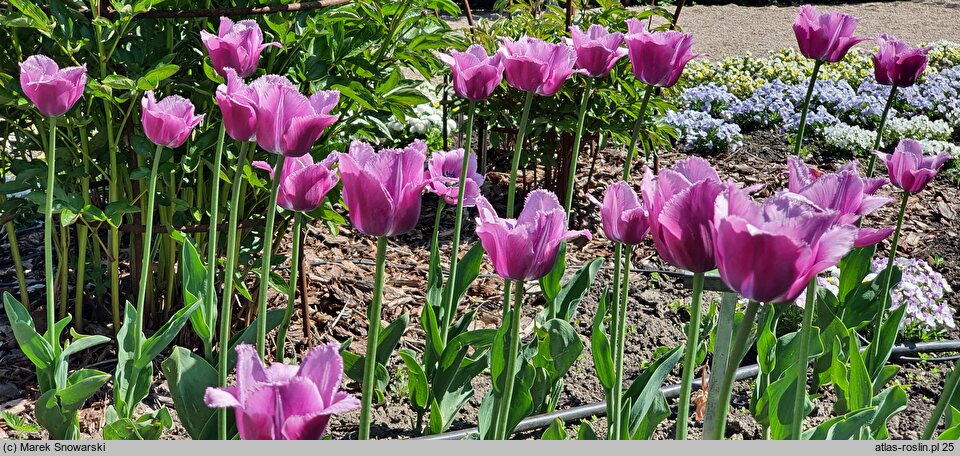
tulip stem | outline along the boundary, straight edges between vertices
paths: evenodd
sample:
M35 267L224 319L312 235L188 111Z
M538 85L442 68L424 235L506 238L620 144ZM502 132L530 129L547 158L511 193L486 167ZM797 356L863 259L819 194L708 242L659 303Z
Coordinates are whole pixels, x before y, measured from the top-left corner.
M693 378L696 370L697 354L700 342L701 306L701 301L704 282L704 273L700 272L693 275L693 291L690 312L690 320L687 327L686 342L683 367L681 389L677 413L676 440L686 440L689 412L689 407Z
M571 210L575 184L578 159L585 123L587 108L592 90L593 78L586 78L584 92L581 101L578 121L571 152L571 159L568 172L568 176L564 206L567 217L568 227L571 219Z
M503 394L495 425L495 438L501 440L508 440L512 430L508 423L512 403L520 341L520 322L522 315L523 287L523 281L516 280L512 308L509 315L510 331L510 336L505 370L502 374L504 378L504 389L500 392Z
M445 200L441 196L437 203L435 220L432 235L432 244L430 262L430 267L428 270L428 278L427 282L428 286L434 282L435 278L434 270L432 266L435 263L439 263L439 230L443 211L445 208Z
M48 152L46 158L48 169L47 175L44 220L44 248L45 286L47 326L47 334L49 342L52 347L59 346L58 334L55 329L56 322L53 265L53 201L56 183L56 149L57 117L49 117L49 131Z
M226 132L225 124L221 123L214 160L211 183L210 210L210 226L207 240L208 244L207 267L205 306L211 310L216 308L216 296L215 287L217 263L217 253L219 214L220 172ZM216 324L216 313L212 311L208 315L209 319L207 323L208 328L214 328ZM209 358L211 353L206 353Z
M881 331L884 321L884 317L888 309L888 303L891 292L892 278L892 271L901 234L902 225L910 194L909 192L903 191L901 199L901 203L896 226L893 236L886 269L886 278L884 287L881 291L881 304L879 313L876 319L871 346L871 352L875 355L879 355L879 348L881 336ZM871 357L877 364L870 367L875 371L884 364L886 360L881 360L876 356Z
M266 224L263 237L263 248L260 283L258 294L258 304L256 332L257 336L256 345L258 355L265 360L265 347L267 320L267 308L266 301L270 280L273 241L275 220L279 187L286 157L281 154L278 159L271 188L271 192L266 217Z
M731 353L731 340L733 336L733 327L735 318L737 294L729 292L723 292L721 298L717 329L710 375L714 378L724 378ZM714 429L723 422L720 416L721 405L719 402L720 394L708 394L704 424L703 435L705 439L714 433Z
M819 60L815 60L814 66L808 86L804 102L802 107L800 120L794 146L794 154L799 156L801 154L804 134L809 107L815 87L820 68L823 62Z
M880 149L882 144L883 133L888 115L897 94L897 86L892 86L878 125L878 129L874 143L873 148L875 151ZM866 174L868 178L873 176L877 157L875 154L870 154L870 159L868 165Z
M624 165L622 179L629 180L632 165L632 161L635 154L640 132L646 117L647 107L655 86L648 85L644 93L641 104L639 113L634 126ZM645 160L649 159L649 155L645 155Z
M449 333L449 328L458 307L459 296L455 296L454 288L456 283L460 241L464 206L465 189L468 171L469 158L471 151L473 127L476 108L476 101L470 101L466 126L466 135L459 185L454 228L452 241L449 278L447 284L444 288L443 301L443 319L441 329L441 340L446 344Z
M514 153L512 159L510 178L508 182L508 189L506 215L507 218L512 218L514 214L517 175L527 127L531 105L535 92L527 92L525 99L520 123L518 129Z
M240 198L244 182L243 175L247 153L251 143L245 142L240 145L239 154L235 171L231 182L232 190L229 216L223 296L221 300L218 371L219 377L219 387L227 386L229 344L232 315L232 303L237 251L237 229L239 213ZM227 440L227 408L218 410L218 439Z
M704 428L703 439L708 440L722 440L724 436L727 417L734 378L739 365L748 350L747 341L749 337L761 303L751 300L747 305L730 349L727 364L719 383L715 386L711 383L710 390L711 395L716 394L718 407L715 419L706 423Z
M276 359L281 362L284 360L284 352L286 337L291 319L295 309L296 288L297 290L296 281L299 273L300 259L300 248L304 222L302 212L294 212L293 235L293 242L290 268L287 306L284 314L282 323L279 329L276 341L277 349ZM306 313L303 318L307 318Z
M158 170L164 146L158 145L155 151L149 180L144 211L145 229L143 240L139 287L137 298L137 313L135 321L134 336L135 360L139 360L142 350L144 309L147 286L151 271L153 226L154 218L154 205ZM131 411L134 405L130 405Z
M923 433L921 439L926 440L932 439L935 431L947 407L952 401L954 397L960 377L960 365L955 364L945 382L943 390L932 414L926 425Z
M376 268L373 294L367 317L368 321L367 343L364 359L360 421L358 435L359 440L368 440L370 433L371 408L374 392L375 373L377 364L377 352L381 319L381 310L383 295L386 250L388 237L380 236L377 241Z
M617 317L614 321L615 328L615 350L614 354L615 378L613 392L613 403L612 410L614 414L612 439L619 439L624 425L621 414L622 410L622 390L624 375L623 370L626 333L626 320L629 289L629 280L631 267L632 245L620 244L625 251L623 255L623 277L621 285L621 290L618 294L618 300L615 304Z
M800 440L804 418L804 406L806 398L808 355L813 323L814 307L816 305L817 279L815 276L809 283L806 290L805 302L802 322L799 334L799 352L797 358L797 389L793 412L794 420L791 424L791 437L796 440Z
M620 297L620 287L623 244L618 242L614 246L614 260L613 283L612 285L613 293L610 310L612 323L610 330L610 337L616 342L620 340L618 332L620 317L619 307ZM619 411L618 404L622 388L622 378L620 383L615 384L613 389L609 392L608 405L608 439L613 440L618 438Z

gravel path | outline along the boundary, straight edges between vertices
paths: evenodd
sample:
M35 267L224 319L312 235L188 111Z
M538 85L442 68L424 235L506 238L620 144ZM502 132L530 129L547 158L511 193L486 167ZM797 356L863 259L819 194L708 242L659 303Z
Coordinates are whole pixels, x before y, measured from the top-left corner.
M696 38L695 51L708 53L714 58L747 53L763 53L770 50L796 46L791 26L797 13L797 6L746 7L734 5L706 6L695 5L683 8L679 23L685 32L692 33ZM916 44L944 39L960 43L960 0L918 0L826 5L818 6L820 10L837 10L861 18L858 34L871 36L883 32L889 33L907 42ZM455 27L466 27L466 21L462 18L450 24Z

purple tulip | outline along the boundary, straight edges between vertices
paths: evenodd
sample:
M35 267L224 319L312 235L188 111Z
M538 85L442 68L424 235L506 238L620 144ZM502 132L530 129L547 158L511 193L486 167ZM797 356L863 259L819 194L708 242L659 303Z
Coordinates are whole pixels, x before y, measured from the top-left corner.
M822 271L837 264L853 247L856 231L853 225L835 225L836 212L821 210L804 198L788 193L783 193L769 198L761 205L752 200L746 191L731 184L716 200L716 252L718 269L723 282L747 299L767 303L793 302L813 278Z
M504 278L523 281L536 280L546 275L552 268L556 261L561 243L582 236L590 239L592 235L587 230L567 231L566 215L555 194L545 190L535 190L528 195L522 211L517 219L501 219L486 198L481 195L477 200L478 215L476 232L484 249L493 263L496 273Z
M331 416L355 410L361 403L354 397L339 389L343 373L343 364L337 344L329 344L314 348L308 352L300 367L276 362L265 368L253 346L246 344L237 345L236 385L223 388L207 388L204 400L209 408L234 408L240 437L244 440L319 440L324 436Z
M800 51L805 57L816 60L828 62L837 62L843 59L851 47L869 38L853 35L860 19L838 12L833 12L821 14L812 5L802 5L795 21L793 27Z
M245 84L232 68L225 68L226 84L220 84L217 88L215 96L217 103L220 108L227 133L230 137L238 141L250 141L256 138L257 120L256 110L257 102L257 93L250 87Z
M587 197L600 207L602 227L606 237L613 241L630 245L641 244L649 232L649 213L646 207L630 184L624 181L619 181L608 186L604 193L603 203L596 201L591 194Z
M403 149L383 149L376 153L371 145L358 141L352 141L348 154L339 154L338 160L343 188L343 200L348 209L351 222L360 232L372 236L391 236L403 234L414 228L420 216L423 189L429 184L424 171L427 145L418 139Z
M942 152L933 156L924 155L921 144L913 139L902 139L896 147L892 155L879 152L874 152L886 165L890 182L895 186L909 193L917 193L924 189L927 185L936 175L939 170L951 157L948 152Z
M451 67L454 91L461 97L475 101L483 100L490 96L500 83L503 76L503 69L502 56L499 52L489 57L482 45L473 44L464 52L453 51L449 54L440 53L438 58Z
M464 149L458 149L447 152L439 151L432 153L428 163L429 191L444 198L447 203L453 205L457 204L459 189L459 182L462 169L464 153ZM484 177L477 172L478 165L476 155L471 153L468 157L467 170L463 203L464 207L472 207L476 205L476 200L480 193L480 188L484 182Z
M279 43L274 42L263 44L264 36L257 22L253 20L242 20L235 23L227 17L221 17L217 36L201 30L201 39L209 54L214 69L222 76L226 77L226 68L233 68L241 78L249 77L256 71L262 51L269 46L281 47Z
M48 117L57 117L69 111L72 107L83 94L86 82L85 66L69 67L60 69L56 62L44 55L32 55L20 64L20 85L27 98L36 105L41 114Z
M338 175L322 162L316 164L309 153L302 156L289 159L285 162L281 177L277 201L277 205L287 210L303 212L313 211L321 205L325 196L339 181ZM265 161L254 161L252 166L269 172L271 179L275 178L273 169Z
M835 223L841 225L850 225L857 228L857 235L854 243L854 247L862 247L876 244L892 234L894 226L878 229L857 227L858 221L891 201L889 197L875 195L876 191L888 180L881 178L863 178L860 174L855 160L847 163L836 173L821 173L818 177L814 170L806 166L800 158L792 156L788 158L789 172L789 192L803 196L821 209L835 211L837 216Z
M328 114L339 102L339 92L334 90L317 92L308 99L285 77L277 75L265 75L254 81L250 86L257 94L256 112L257 118L256 140L259 146L267 151L291 157L300 157L310 150L326 128L335 122L340 116Z
M148 139L155 144L173 149L182 145L196 126L200 124L205 115L194 115L194 105L187 99L177 95L169 96L157 102L153 91L147 91L142 101L142 113L141 118L144 131Z
M648 85L660 87L672 87L678 80L686 64L691 60L703 54L692 54L691 49L694 43L693 35L685 34L672 30L668 31L649 33L641 20L633 18L627 20L628 34L624 37L627 44L629 58L636 78Z
M641 190L649 212L650 227L656 250L664 261L676 267L696 273L703 273L716 268L714 248L714 221L715 201L723 189L718 174L706 160L698 157L691 157L677 163L674 168L663 170L656 176L646 168Z
M593 23L585 33L576 27L570 27L569 31L577 57L577 67L583 69L590 77L606 77L619 59L627 54L627 50L620 47L624 40L623 34L618 32L610 33L605 27Z
M914 85L919 77L926 68L928 60L927 54L931 48L915 48L886 34L880 34L876 39L878 50L873 57L876 81L882 84L904 88Z
M574 68L577 58L576 52L569 46L565 44L551 44L539 39L523 36L517 42L504 37L500 51L502 55L507 82L516 89L528 92L534 92L542 96L552 96L560 90L564 82L575 72Z

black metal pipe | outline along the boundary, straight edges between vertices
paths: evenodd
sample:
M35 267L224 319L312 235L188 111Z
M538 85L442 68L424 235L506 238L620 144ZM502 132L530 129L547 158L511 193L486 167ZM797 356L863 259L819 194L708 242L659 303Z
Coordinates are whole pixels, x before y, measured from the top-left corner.
M566 423L595 416L606 416L606 401L601 401L530 417L523 420L516 427L514 433L529 431L549 427L557 418ZM960 340L924 342L898 344L893 347L890 357L895 360L901 356L923 353L934 353L954 351L960 351ZM413 440L461 440L479 432L479 428L474 427L433 435L418 437ZM735 374L735 381L756 377L759 373L759 368L757 364L739 367ZM679 397L681 387L678 383L660 388L667 399ZM702 378L696 378L693 383L693 391L700 389Z

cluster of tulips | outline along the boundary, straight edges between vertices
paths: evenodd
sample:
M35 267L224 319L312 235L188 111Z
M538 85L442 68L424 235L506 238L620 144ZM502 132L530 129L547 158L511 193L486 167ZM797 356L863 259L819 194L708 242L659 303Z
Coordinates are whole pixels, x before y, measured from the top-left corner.
M264 75L248 83L243 79L255 73L261 52L274 43L264 44L261 30L254 21L233 22L223 18L218 35L204 33L202 39L214 68L225 79L214 95L223 118L214 165L219 170L227 135L239 143L238 163L244 164L252 147L274 153L275 163L253 162L252 166L269 171L273 183L264 233L261 278L270 277L276 207L295 213L293 246L296 250L305 224L303 213L319 208L329 191L340 183L350 222L360 233L377 238L374 290L370 306L361 401L339 390L344 365L336 345L311 349L299 367L278 362L266 367L266 318L257 319L256 347L238 345L236 386L227 386L227 342L230 338L238 212L230 213L220 317L219 388L208 388L205 400L209 407L234 409L241 439L315 439L323 437L331 415L361 408L359 438L369 437L383 293L387 239L409 232L418 224L425 190L456 207L449 283L455 282L464 207L477 207L476 233L497 274L504 279L503 324L509 324L505 384L495 392L492 437L502 439L510 436L509 416L519 353L523 282L544 278L554 267L563 243L591 233L568 229L573 190L563 204L548 190L530 192L515 219L516 178L533 95L552 96L575 73L587 78L573 150L578 151L593 78L607 77L618 60L628 55L635 76L647 86L620 180L607 188L599 205L604 235L614 243L613 329L616 382L608 392L610 437L623 436L622 393L626 311L631 251L650 234L662 261L694 274L676 437L686 439L688 409L699 344L701 298L705 273L717 269L726 286L750 301L735 338L717 346L734 368L742 360L753 321L761 305L791 302L807 289L800 352L810 343L816 275L839 262L853 248L873 245L894 233L890 262L894 256L908 196L924 189L948 156L926 156L915 141L904 139L892 154L877 154L886 165L891 183L904 192L896 228L862 228L861 219L890 200L875 193L887 180L872 177L874 156L864 177L853 161L834 173L821 174L793 156L789 162L789 187L760 202L750 196L760 189L723 181L707 161L692 156L660 172L645 166L639 196L631 182L631 165L649 100L655 89L673 86L692 58L692 36L675 31L649 32L640 20L628 20L626 35L593 24L586 32L571 27L571 43L552 44L532 38L504 39L500 50L492 56L479 46L441 56L452 69L455 93L470 101L464 149L430 154L419 140L402 149L379 149L360 140L316 163L309 152L334 121L339 92L321 91L307 97L284 75ZM480 192L483 183L471 145L475 105L497 90L504 76L509 86L527 93L520 118L504 218ZM48 327L55 327L51 240L57 120L84 94L84 67L60 68L48 57L37 55L22 62L20 80L24 93L50 121L45 229ZM142 283L148 283L157 174L164 152L181 147L201 120L190 101L174 94L159 100L149 91L142 100L141 119L145 136L156 145L146 195ZM821 14L805 5L793 25L802 54L816 61L807 100L814 89L819 65L841 60L850 48L865 39L854 35L857 19L838 13ZM883 35L876 58L877 80L895 89L913 84L926 65L925 53ZM705 437L721 438L735 369L726 369L726 375L711 391L715 419L706 424ZM205 301L216 302L217 229L211 222ZM143 306L147 289L139 288L136 305L126 307L133 317L134 359L141 359ZM444 326L449 326L459 302L454 293L443 294ZM280 361L293 300L290 296L277 344ZM266 315L267 286L259 286L258 315ZM225 410L219 417L219 438L228 438ZM804 373L798 381L805 388L807 358L798 358ZM219 186L213 186L211 206L216 212ZM236 208L241 185L233 186L232 203ZM217 313L208 311L209 327L216 327ZM50 344L58 346L56 331L49 329ZM801 153L803 120L795 145ZM242 165L233 180L242 181ZM576 154L569 177L575 176Z

